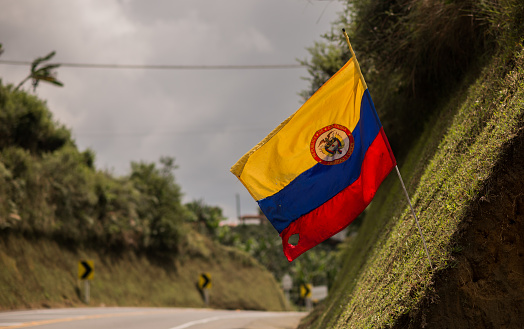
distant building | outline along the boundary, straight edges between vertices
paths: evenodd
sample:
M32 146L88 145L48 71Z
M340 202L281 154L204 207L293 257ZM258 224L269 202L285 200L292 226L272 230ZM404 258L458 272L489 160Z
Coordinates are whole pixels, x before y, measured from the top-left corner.
M241 224L248 225L264 225L269 222L268 221L266 216L262 214L258 214L260 215L244 215L239 217L239 220Z

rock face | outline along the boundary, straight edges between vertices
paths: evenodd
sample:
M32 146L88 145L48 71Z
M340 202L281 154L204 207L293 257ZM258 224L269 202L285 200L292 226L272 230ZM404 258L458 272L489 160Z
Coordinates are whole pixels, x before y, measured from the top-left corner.
M507 148L479 197L471 206L466 220L458 235L454 239L455 261L454 266L438 274L435 283L435 293L426 300L422 308L411 317L404 317L395 328L522 328L524 321L524 131L522 127L520 133Z

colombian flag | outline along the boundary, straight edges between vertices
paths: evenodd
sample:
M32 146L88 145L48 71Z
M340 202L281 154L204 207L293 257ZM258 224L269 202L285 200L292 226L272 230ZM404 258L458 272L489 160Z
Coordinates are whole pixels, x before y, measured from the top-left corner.
M238 161L231 169L248 190L282 238L284 254L290 262L301 254L344 229L364 210L371 201L381 183L397 163L394 157L355 58L354 56L334 75L299 109ZM288 242L290 237L296 234L300 238L294 246Z

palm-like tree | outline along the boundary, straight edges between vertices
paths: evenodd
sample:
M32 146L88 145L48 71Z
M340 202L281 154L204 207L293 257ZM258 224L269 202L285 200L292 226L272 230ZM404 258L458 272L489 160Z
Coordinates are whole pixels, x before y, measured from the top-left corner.
M38 67L40 64L51 59L55 55L55 51L53 51L46 56L38 58L33 61L31 67L31 71L29 75L22 81L18 85L15 89L15 91L19 89L27 80L32 79L33 91L35 90L38 85L40 81L45 81L53 84L59 86L63 86L63 83L56 79L56 73L52 70L58 68L61 64L49 64L39 68Z

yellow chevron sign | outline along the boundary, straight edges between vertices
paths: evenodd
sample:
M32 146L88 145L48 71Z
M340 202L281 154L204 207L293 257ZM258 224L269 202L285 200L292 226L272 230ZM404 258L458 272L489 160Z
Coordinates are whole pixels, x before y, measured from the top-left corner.
M199 277L198 285L199 289L208 289L212 288L212 286L211 275L208 273L202 273Z
M82 280L92 280L94 277L94 261L92 260L80 260L78 264L78 278Z
M312 295L312 288L311 284L301 284L300 287L300 294L301 298L310 298Z

